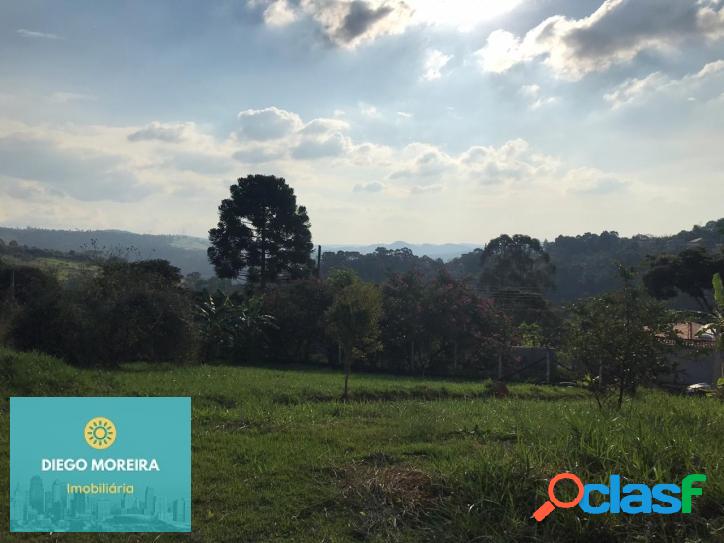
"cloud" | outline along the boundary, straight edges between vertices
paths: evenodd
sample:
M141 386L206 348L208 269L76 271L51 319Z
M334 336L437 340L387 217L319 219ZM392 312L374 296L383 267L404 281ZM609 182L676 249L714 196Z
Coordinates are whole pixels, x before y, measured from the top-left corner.
M263 21L270 26L285 26L303 19L311 20L327 41L337 46L351 49L383 36L402 33L411 20L413 10L406 2L399 0L300 0L296 2L285 0L253 0L247 3L252 8L263 7Z
M452 55L448 55L438 50L433 49L433 50L428 51L426 56L422 78L427 81L431 81L439 79L442 77L441 71L453 57Z
M375 119L381 118L382 116L377 108L373 105L362 102L359 102L358 106L360 113L365 117Z
M185 149L182 151L171 154L163 163L163 166L175 170L192 172L204 175L217 175L230 173L233 169L233 165L227 155L194 151L189 149Z
M50 102L58 104L64 104L72 102L83 101L93 101L98 100L96 96L89 94L78 93L70 92L56 92L51 94L49 98Z
M256 145L252 146L248 146L233 153L232 157L239 162L251 164L270 162L281 158L285 155L281 150L276 148L262 145Z
M335 133L330 135L326 135L320 138L305 138L293 149L291 154L293 158L300 160L326 158L340 156L347 152L351 147L351 141L345 136L339 133Z
M407 160L405 166L389 174L390 179L415 181L420 184L429 184L437 181L449 174L455 171L456 167L455 161L452 157L435 146L426 144L415 143L407 146L403 152L403 155L413 156L411 160Z
M536 110L544 106L552 104L558 101L558 98L554 96L545 97L541 95L541 87L536 84L531 84L527 85L523 85L518 92L529 102L529 108L532 110Z
M350 126L348 122L339 119L327 118L317 118L307 123L301 131L302 134L309 135L313 135L328 134L334 132L341 132L349 130Z
M288 135L302 128L303 124L301 118L296 114L273 106L258 110L248 109L239 113L238 118L240 127L237 134L250 140L261 140L259 141L278 139Z
M558 77L570 80L577 80L592 72L605 70L614 65L631 61L642 51L670 51L686 39L715 40L724 36L724 8L717 2L705 0L606 0L593 14L580 19L571 19L561 15L549 17L520 38L500 28L489 35L486 45L475 53L483 71L502 73L520 63L542 58Z
M23 29L18 29L17 34L24 38L33 39L38 39L57 40L64 39L60 36L52 33L48 33Z
M635 103L643 103L655 96L674 98L680 101L696 101L700 99L706 100L717 97L724 83L724 60L718 60L704 65L698 72L686 75L679 79L674 79L660 72L654 72L642 78L632 78L625 81L604 95L604 100L610 104L612 109L617 109Z
M376 193L384 191L385 187L385 184L377 181L366 183L356 184L353 189L354 192L363 192Z
M413 114L408 112L399 111L398 110L397 115L403 118L408 119L413 117Z
M599 196L618 192L628 188L628 184L622 180L593 168L576 168L567 172L564 176L562 181L563 185L567 187L567 191L573 195L592 196Z
M89 201L107 200L123 202L138 201L150 193L150 189L142 184L126 167L125 160L121 156L80 148L61 148L51 140L15 135L0 137L0 175L20 180L34 181L48 188L80 200Z
M134 142L145 141L152 141L154 140L167 143L179 143L189 138L191 134L195 129L194 123L163 123L154 121L142 128L133 132L127 136L128 141Z
M289 3L287 0L277 0L270 3L263 12L263 17L266 24L273 27L282 27L292 23L298 19L299 15Z
M617 176L594 168L586 168L569 166L559 158L541 153L532 148L528 142L522 139L512 139L499 146L472 146L458 154L449 154L432 145L418 143L410 145L391 159L396 168L387 176L387 194L399 194L400 182L408 186L406 194L413 195L439 192L448 188L464 190L472 195L482 188L486 190L543 191L581 196L611 194L628 187L628 183Z
M438 193L443 191L444 189L443 185L439 184L432 185L414 185L410 190L410 195L421 195Z

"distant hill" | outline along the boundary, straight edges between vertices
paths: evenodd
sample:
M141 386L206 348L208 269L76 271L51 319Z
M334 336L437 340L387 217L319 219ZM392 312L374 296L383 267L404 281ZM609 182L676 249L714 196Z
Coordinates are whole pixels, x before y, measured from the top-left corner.
M131 260L160 258L168 260L181 269L184 274L198 272L204 277L213 276L213 268L208 262L206 251L210 242L204 238L182 235L159 235L139 234L118 230L55 230L32 228L16 228L0 227L0 239L7 243L13 240L22 245L44 249L66 252L79 252L93 249L124 256ZM378 247L393 249L409 247L415 255L448 261L472 249L477 245L469 244L410 244L400 241L389 244L384 243L365 245L323 245L323 251L356 251L364 254L373 252Z
M574 236L559 236L552 241L545 242L544 246L556 268L555 289L548 294L554 302L566 302L579 298L592 296L616 289L621 285L616 264L636 267L643 272L648 268L647 257L664 253L677 254L687 248L702 247L710 251L718 251L724 248L724 218L717 221L711 221L702 226L694 225L691 230L683 230L676 234L667 236L638 235L631 237L622 237L615 231L605 231L600 234L587 233ZM473 251L453 260L445 266L456 277L477 277L480 271L480 253Z
M482 244L460 243L428 244L429 243L417 244L400 241L396 241L391 243L383 243L363 245L322 245L323 251L335 252L339 251L352 252L358 252L362 254L366 254L373 253L378 247L382 247L393 250L397 249L408 248L417 256L426 256L433 259L440 259L446 262L474 249Z
M587 233L575 236L560 236L544 244L557 268L556 289L550 293L554 301L563 302L604 292L617 287L616 262L645 268L647 255L666 253L677 253L689 247L700 246L717 252L724 246L724 218L668 236L638 235L624 238L615 232L604 231L600 234ZM208 241L203 238L180 235L148 235L115 230L51 230L30 228L22 229L0 227L0 239L7 243L14 239L19 245L63 252L80 252L92 250L126 257L131 260L160 258L168 260L185 274L197 272L204 277L213 277L213 267L208 263L206 252ZM324 245L323 271L328 272L338 267L348 267L357 270L364 279L381 282L390 272L417 269L427 274L444 267L457 277L474 277L479 273L480 255L474 250L483 246L465 243L431 244L414 244L398 241L389 244L349 245ZM389 251L375 251L380 246ZM370 255L362 259L358 255Z
M117 230L52 230L31 228L21 229L0 227L0 239L7 243L14 240L20 245L64 252L81 252L93 250L125 257L131 260L154 259L165 259L181 269L184 274L197 272L206 277L213 276L213 269L209 263L206 255L207 241L202 238L179 235L156 235L138 234Z

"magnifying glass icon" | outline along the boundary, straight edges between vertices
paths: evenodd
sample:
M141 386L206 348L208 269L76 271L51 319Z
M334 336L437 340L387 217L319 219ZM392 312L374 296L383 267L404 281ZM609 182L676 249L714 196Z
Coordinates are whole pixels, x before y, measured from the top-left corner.
M582 500L584 493L584 487L582 482L579 477L571 473L560 473L551 479L548 488L548 493L549 501L547 501L532 514L533 518L540 522L544 519L557 507L566 509L574 507ZM572 480L578 488L578 495L572 500L567 502L563 502L557 499L554 493L555 486L560 481L565 479Z

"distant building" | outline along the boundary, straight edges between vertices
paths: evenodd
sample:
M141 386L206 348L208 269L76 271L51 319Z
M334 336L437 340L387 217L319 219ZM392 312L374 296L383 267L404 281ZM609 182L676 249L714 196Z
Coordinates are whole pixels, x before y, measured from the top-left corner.
M673 355L672 360L675 365L674 372L662 381L683 385L689 385L703 382L714 384L718 378L724 376L724 358L717 352L715 339L713 334L704 331L705 325L694 322L682 322L674 325L674 329L686 348Z

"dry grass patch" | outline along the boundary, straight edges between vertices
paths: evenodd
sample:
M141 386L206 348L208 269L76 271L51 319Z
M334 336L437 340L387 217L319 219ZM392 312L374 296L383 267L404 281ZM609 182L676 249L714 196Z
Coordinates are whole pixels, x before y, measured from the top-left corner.
M355 527L355 536L365 540L398 541L404 529L414 529L422 527L431 514L437 509L444 496L443 486L427 473L409 465L396 463L396 458L379 453L339 469L332 470L341 488L342 500L346 506L357 513L357 521Z

